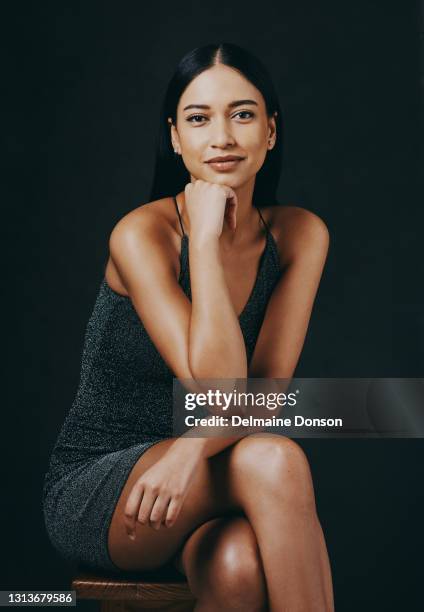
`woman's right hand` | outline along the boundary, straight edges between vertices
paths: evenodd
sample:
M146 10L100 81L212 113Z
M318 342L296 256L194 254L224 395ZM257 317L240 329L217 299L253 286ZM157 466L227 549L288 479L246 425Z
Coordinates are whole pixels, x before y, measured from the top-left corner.
M194 183L188 183L185 187L185 203L190 222L191 230L197 238L202 238L211 236L219 238L222 232L224 220L227 222L231 230L235 231L236 227L237 199L236 194L232 188L228 186L204 181L197 178Z

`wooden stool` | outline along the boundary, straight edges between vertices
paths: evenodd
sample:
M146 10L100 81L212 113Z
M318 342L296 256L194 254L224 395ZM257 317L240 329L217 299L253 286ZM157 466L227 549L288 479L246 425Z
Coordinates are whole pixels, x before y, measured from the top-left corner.
M76 599L92 599L100 601L100 612L131 612L139 610L145 611L192 612L196 603L184 576L175 570L175 574L156 572L145 572L127 576L123 578L91 573L84 570L73 579L71 588L76 591Z

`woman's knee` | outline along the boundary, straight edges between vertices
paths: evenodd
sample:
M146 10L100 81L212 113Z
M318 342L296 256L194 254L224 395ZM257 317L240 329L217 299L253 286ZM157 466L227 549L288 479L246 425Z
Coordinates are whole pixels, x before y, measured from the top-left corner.
M290 500L309 510L315 509L315 501L312 477L307 457L301 447L288 437L272 434L262 433L245 437L234 446L230 460L231 477L237 481L243 480L243 484L262 493L268 491L274 496L282 495L286 500Z
M189 580L193 583L193 569L197 576L196 584L191 584L194 594L202 601L212 599L216 606L226 610L237 610L262 611L267 609L267 597L266 582L263 570L261 558L255 534L248 520L243 516L215 521L213 526L203 538L202 544L197 551L197 555L191 555L190 561L185 563Z

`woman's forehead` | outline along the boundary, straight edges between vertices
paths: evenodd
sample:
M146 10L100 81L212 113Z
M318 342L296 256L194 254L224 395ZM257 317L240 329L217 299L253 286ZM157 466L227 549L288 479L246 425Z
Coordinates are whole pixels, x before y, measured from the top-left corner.
M183 110L188 105L199 104L218 108L225 108L229 104L235 100L248 99L255 101L259 107L264 105L263 97L257 88L241 74L236 70L230 67L220 64L218 64L204 71L192 80L183 93L179 102L179 109Z

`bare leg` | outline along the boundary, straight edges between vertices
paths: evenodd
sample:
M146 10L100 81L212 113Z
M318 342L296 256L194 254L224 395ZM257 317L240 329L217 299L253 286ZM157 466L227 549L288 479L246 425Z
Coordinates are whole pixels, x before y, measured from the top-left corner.
M228 449L212 458L215 460L205 460L200 463L193 479L177 520L172 527L161 526L157 531L147 524L136 523L136 540L130 540L127 534L124 521L124 510L128 496L137 479L152 465L161 458L175 439L167 439L149 448L135 464L124 486L113 514L108 534L108 545L111 558L118 567L124 570L149 570L158 568L172 560L189 535L198 527L210 519L239 513L242 509L232 500L227 487L224 483L228 461Z
M266 578L270 610L277 612L332 612L334 608L329 561L324 539L316 512L312 481L306 457L298 445L287 438L270 434L257 434L247 437L202 463L199 467L175 526L156 531L145 525L137 524L136 540L132 541L127 537L122 517L127 497L136 479L165 452L172 440L166 440L154 446L140 458L130 475L116 507L109 532L109 548L113 561L123 569L153 569L171 560L177 553L187 539L200 526L213 518L228 516L241 511L245 514L256 537ZM196 567L188 561L191 553L187 552L185 567ZM192 572L191 582L196 584L196 576ZM198 574L197 585L201 585L202 577ZM216 581L216 575L210 577L211 582ZM220 599L219 593L214 597Z
M268 587L270 610L281 612L330 612L334 610L331 571L324 538L316 511L312 480L307 459L299 445L286 437L260 434L245 438L237 444L230 458L229 469L231 489L235 498L242 506L255 532L262 557Z
M255 534L247 518L241 515L228 518L212 519L198 528L187 540L180 558L179 569L187 575L190 588L197 600L195 612L231 611L239 610L245 612L263 612L268 611L266 586L266 582Z

